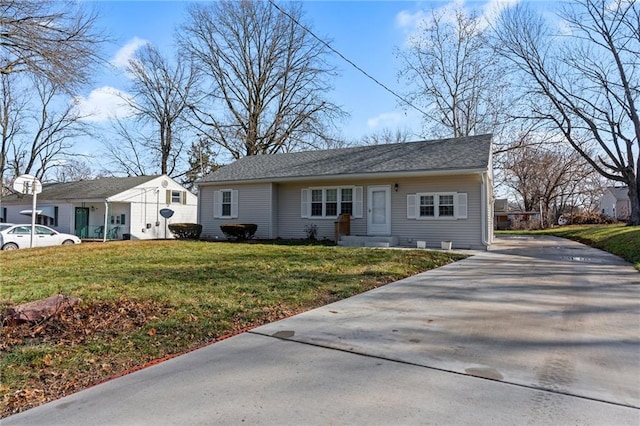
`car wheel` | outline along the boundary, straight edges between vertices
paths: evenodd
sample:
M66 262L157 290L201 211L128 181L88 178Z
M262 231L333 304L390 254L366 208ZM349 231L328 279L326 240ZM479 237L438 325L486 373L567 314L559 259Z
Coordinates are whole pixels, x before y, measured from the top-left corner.
M19 248L17 244L13 243L6 243L2 248L2 250L14 250Z
M70 240L64 240L62 243L62 245L73 245L74 243L74 241Z

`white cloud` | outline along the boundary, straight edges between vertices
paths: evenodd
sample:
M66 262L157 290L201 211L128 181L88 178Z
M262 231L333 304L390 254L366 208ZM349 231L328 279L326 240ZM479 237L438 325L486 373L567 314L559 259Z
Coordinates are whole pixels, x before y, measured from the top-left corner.
M405 115L403 113L395 112L385 112L387 113L382 113L374 117L367 120L367 124L371 129L382 128L393 127L397 125L406 119Z
M123 47L119 49L111 60L110 63L116 67L122 69L126 68L130 60L138 49L148 43L148 41L137 37L135 37L128 41Z
M428 16L423 10L419 10L413 13L406 10L402 10L396 15L395 20L396 26L400 28L405 30L412 31Z
M523 0L487 0L481 7L477 8L477 2L467 2L464 0L452 0L444 3L441 7L431 10L419 10L412 12L405 10L400 11L395 17L396 26L404 31L408 36L406 42L410 44L410 38L415 35L422 23L430 20L434 13L442 17L443 21L454 24L456 20L455 16L456 10L461 8L470 11L474 9L481 15L481 21L485 26L493 23L500 15L503 11L516 5Z
M482 7L482 16L484 20L487 25L493 24L499 17L501 13L505 10L517 5L522 0L490 0Z
M131 108L123 98L127 99L131 99L127 93L109 86L104 86L91 91L87 97L81 96L74 97L74 101L78 114L82 117L84 121L93 122L103 122L113 118L125 118L130 116L134 113Z

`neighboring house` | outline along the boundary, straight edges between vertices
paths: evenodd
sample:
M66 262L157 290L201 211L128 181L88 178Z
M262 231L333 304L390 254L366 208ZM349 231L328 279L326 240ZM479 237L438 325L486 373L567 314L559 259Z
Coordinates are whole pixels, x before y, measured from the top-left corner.
M197 219L197 197L166 175L154 176L115 178L106 178L64 183L44 183L42 192L36 198L37 223L49 226L61 232L74 234L83 239L148 239L163 238L172 236L164 226L169 223L187 222L195 223ZM3 197L0 214L3 221L13 223L31 223L32 199L30 195L13 194ZM173 216L165 221L159 211L165 208L174 210Z
M219 226L226 223L253 223L258 225L256 237L263 239L305 239L308 226L315 225L319 238L335 239L335 221L341 213L351 214L350 237L340 237L340 245L395 246L416 246L416 241L425 241L427 246L439 247L442 241L452 241L453 248L485 249L492 243L493 235L492 135L326 150L243 157L230 165L222 167L198 182L198 221L203 227L204 238L225 238Z
M631 205L628 192L628 187L624 186L625 187L607 187L600 201L600 210L603 215L620 220L628 220L631 210Z
M494 229L499 230L510 229L511 223L509 218L509 214L508 199L495 199L494 204Z
M511 210L507 199L495 199L494 204L494 229L498 230L519 229L527 229L533 226L539 226L540 213L535 211L531 211Z

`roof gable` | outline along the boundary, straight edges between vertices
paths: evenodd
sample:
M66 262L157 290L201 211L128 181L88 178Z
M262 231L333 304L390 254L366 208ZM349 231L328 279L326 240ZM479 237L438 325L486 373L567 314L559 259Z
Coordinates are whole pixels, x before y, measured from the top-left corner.
M624 187L608 187L607 189L618 201L627 200L629 199L628 187L626 186L622 186Z
M229 165L224 166L202 179L199 183L253 180L273 180L312 177L327 177L331 176L402 172L448 172L458 170L484 170L489 168L491 153L491 135L482 135L469 137L380 145L366 146L338 149L275 154L244 157Z

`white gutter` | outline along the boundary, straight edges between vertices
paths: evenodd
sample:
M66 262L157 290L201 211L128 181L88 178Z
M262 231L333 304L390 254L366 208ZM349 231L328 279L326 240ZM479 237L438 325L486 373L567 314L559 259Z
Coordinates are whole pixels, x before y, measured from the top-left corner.
M482 244L488 248L490 244L489 240L488 231L488 226L487 197L487 186L486 181L487 177L487 173L483 172L481 175L481 226Z

